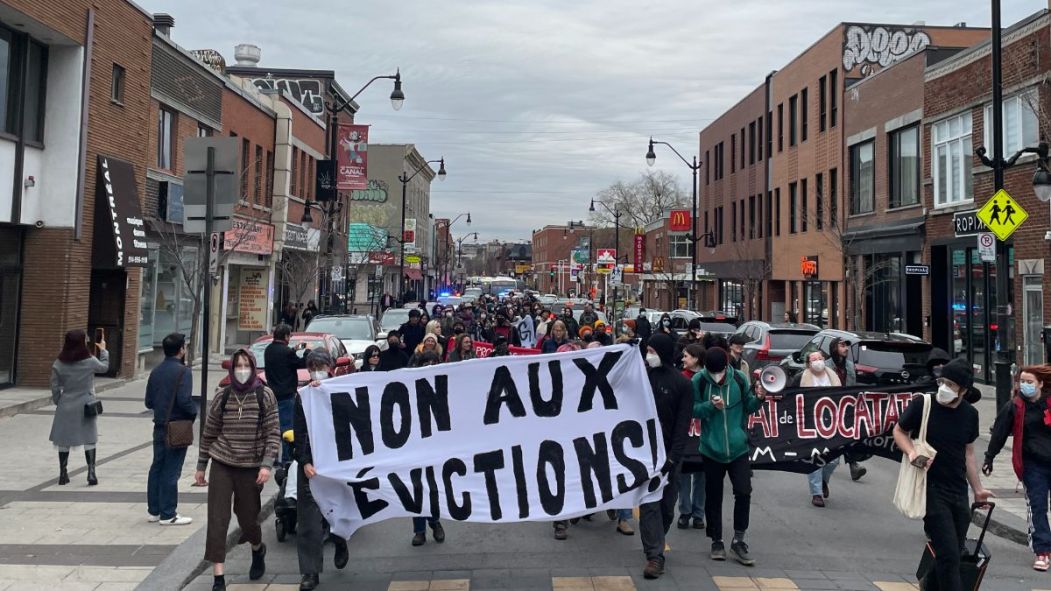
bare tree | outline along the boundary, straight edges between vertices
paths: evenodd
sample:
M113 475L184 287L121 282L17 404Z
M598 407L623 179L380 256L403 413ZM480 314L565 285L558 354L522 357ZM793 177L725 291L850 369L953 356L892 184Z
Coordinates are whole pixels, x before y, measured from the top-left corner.
M746 240L731 241L731 253L734 263L728 278L740 283L742 291L742 300L743 312L747 319L755 319L759 314L760 307L759 296L763 281L771 275L772 265L769 258L761 253L750 252Z
M621 214L620 225L625 228L642 227L661 218L662 214L672 208L688 206L689 199L680 186L675 176L663 171L645 171L639 178L629 182L619 181L598 192L595 198L608 206L610 210L618 210ZM602 207L596 207L589 217L595 226L612 226L615 220L611 212Z

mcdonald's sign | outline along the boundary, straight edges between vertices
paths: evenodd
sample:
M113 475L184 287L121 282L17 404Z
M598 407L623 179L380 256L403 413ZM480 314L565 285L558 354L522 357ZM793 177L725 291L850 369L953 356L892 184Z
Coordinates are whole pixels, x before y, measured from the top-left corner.
M689 210L680 209L670 211L669 228L669 232L689 232L691 229L691 216Z
M634 260L633 258L634 264L637 268L641 268L645 260L645 234L637 233L634 236L633 248Z

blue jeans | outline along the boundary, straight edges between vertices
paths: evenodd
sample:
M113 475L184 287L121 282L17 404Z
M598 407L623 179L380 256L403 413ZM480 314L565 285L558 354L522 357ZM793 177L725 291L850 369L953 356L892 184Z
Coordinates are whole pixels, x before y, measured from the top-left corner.
M282 453L281 457L282 461L291 461L291 453L289 444L283 440L283 436L284 432L293 428L293 424L295 401L294 395L292 398L285 399L277 401L278 407L280 430L282 437Z
M413 517L412 519L413 523L413 529L414 533L421 533L426 531L426 525L429 523L432 529L440 522L435 518Z
M679 514L703 521L706 495L705 490L705 476L703 472L681 473L678 492L679 498Z
M836 458L822 467L807 475L809 486L811 496L823 496L822 483L830 480L833 473L840 463L840 458Z
M153 437L153 460L148 473L147 498L149 515L158 515L163 520L173 519L177 513L178 492L177 486L188 448L168 448L165 442L166 431L164 427L155 427Z
M617 515L617 521L627 521L633 518L633 510L631 509L616 509Z
M1023 479L1030 518L1030 546L1036 554L1051 553L1051 530L1048 519L1049 491L1051 487L1051 467L1032 460L1024 461Z

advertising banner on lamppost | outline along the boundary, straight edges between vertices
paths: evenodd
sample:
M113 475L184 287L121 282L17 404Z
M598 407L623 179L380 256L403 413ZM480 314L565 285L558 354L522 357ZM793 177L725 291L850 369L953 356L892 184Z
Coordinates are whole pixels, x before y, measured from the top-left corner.
M634 257L633 262L636 268L641 268L645 260L645 234L638 233L634 234L633 251Z
M337 189L349 191L354 190L364 190L368 188L367 155L369 125L340 124L338 128L337 141Z

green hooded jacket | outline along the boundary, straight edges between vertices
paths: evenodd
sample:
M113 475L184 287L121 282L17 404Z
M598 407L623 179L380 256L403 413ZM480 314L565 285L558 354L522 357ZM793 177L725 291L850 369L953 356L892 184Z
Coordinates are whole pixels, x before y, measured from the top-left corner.
M756 412L762 403L750 388L750 382L745 374L728 366L726 375L722 384L716 384L704 369L693 376L692 381L694 398L693 416L701 420L701 427L699 451L703 455L722 463L729 463L749 452L749 443L746 428L748 416ZM725 404L722 410L716 409L710 399L712 395L721 396Z

